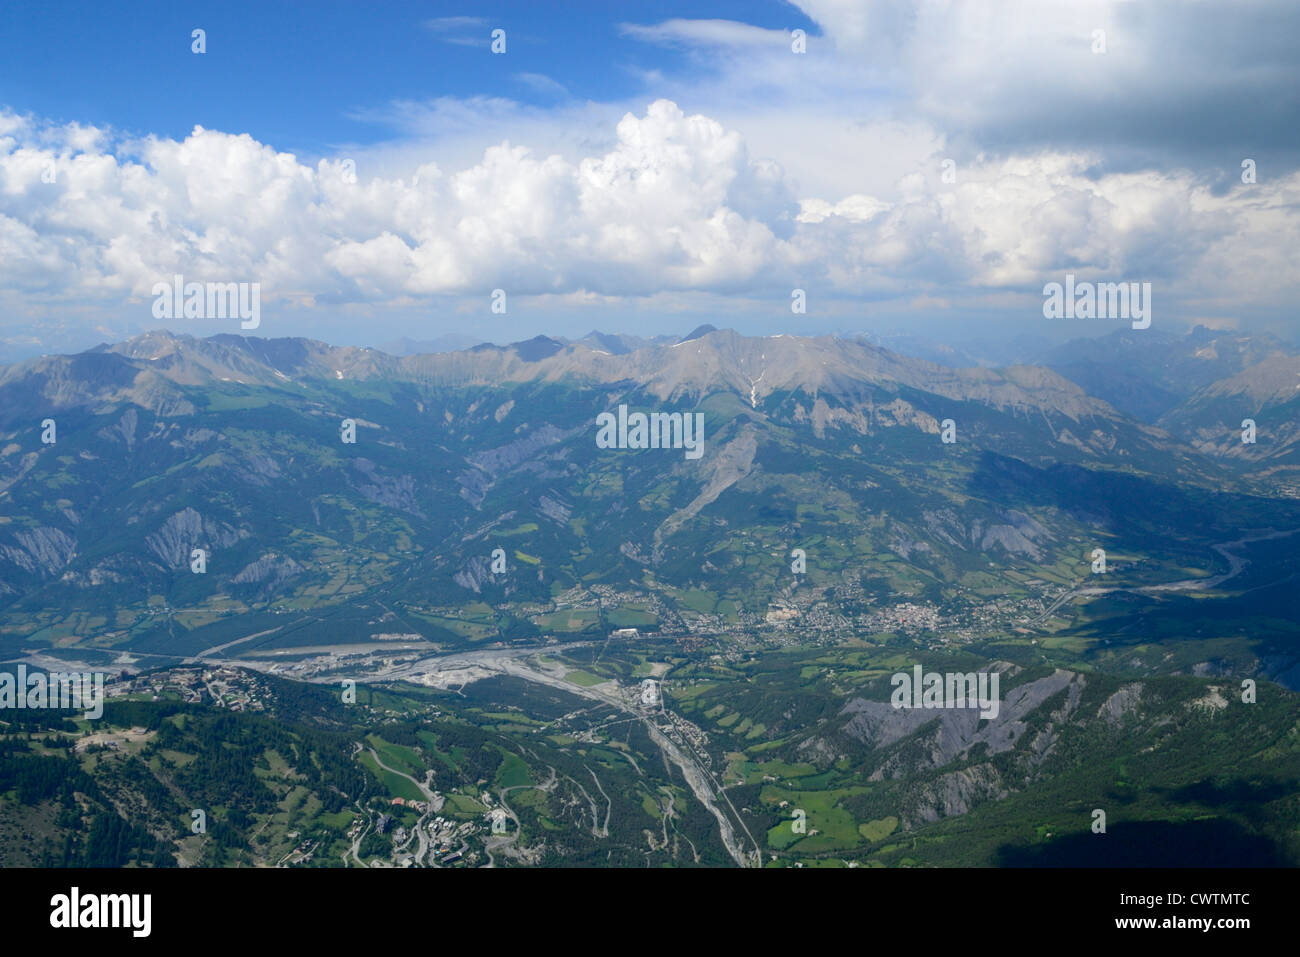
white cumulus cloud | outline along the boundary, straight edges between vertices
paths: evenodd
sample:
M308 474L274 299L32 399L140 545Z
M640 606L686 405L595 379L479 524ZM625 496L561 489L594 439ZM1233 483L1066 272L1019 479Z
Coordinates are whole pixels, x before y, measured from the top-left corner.
M341 158L310 164L251 137L196 127L185 139L120 140L107 131L0 112L0 291L28 302L132 303L144 313L152 285L179 272L192 281L260 281L265 301L404 303L435 295L484 296L498 286L513 295L649 297L671 292L764 296L811 285L820 297L936 297L963 290L1028 290L1067 271L1104 278L1154 281L1176 296L1286 303L1296 296L1300 176L1294 173L1216 193L1187 170L1096 173L1096 157L1085 152L1045 151L961 163L945 183L939 154L915 156L887 188L827 196L803 195L778 163L752 154L740 132L704 115L689 115L669 100L658 100L618 121L607 149L572 159L507 142L488 147L474 164L448 171L427 159L400 177L352 177Z

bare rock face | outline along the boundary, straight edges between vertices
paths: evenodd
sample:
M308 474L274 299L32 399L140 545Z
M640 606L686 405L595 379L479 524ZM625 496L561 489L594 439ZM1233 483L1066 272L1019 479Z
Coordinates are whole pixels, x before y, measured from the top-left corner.
M240 452L235 466L237 478L256 487L267 487L282 478L283 474L278 463L270 455L249 451Z
M0 545L0 561L11 562L29 573L55 575L70 563L76 552L76 539L61 530L53 527L39 527L20 531L14 535L14 544Z
M246 537L247 533L223 523L204 518L196 509L188 507L169 518L158 531L148 536L145 541L146 546L167 568L179 568L187 566L193 549L227 547Z
M1040 543L1052 540L1049 531L1039 522L1022 512L1012 509L999 512L1002 522L986 524L975 518L968 529L954 509L946 508L922 513L929 535L949 545L965 549L968 542L986 552L999 548L1012 555L1024 555L1036 561L1042 557Z
M1140 704L1144 688L1143 683L1137 682L1125 685L1108 697L1098 710L1097 717L1116 725L1120 724L1126 715L1134 711Z
M408 474L388 475L381 471L370 459L358 458L352 463L355 470L362 478L354 486L364 497L373 502L421 517L423 513L418 507L415 496L416 487L414 478Z
M990 753L998 753L1012 749L1026 728L1025 719L1049 698L1063 689L1071 689L1067 701L1077 702L1084 684L1083 675L1059 669L1051 675L1016 687L1003 694L997 718L982 720L976 708L896 709L888 702L871 701L859 698L849 701L840 713L853 716L841 731L848 736L877 748L887 747L932 722L939 722L931 736L931 766L940 767L962 756L977 744L987 744Z
M468 457L466 461L471 467L458 475L457 480L461 487L460 496L476 506L482 502L488 490L502 477L547 449L562 442L584 430L585 426L565 431L548 423L501 447L480 452Z
M1076 716L1086 680L1082 674L1059 669L1052 674L1007 690L1001 696L997 718L982 719L978 708L895 709L891 703L854 698L839 713L848 718L838 732L886 755L869 777L869 781L902 780L976 759L974 763L926 779L909 789L906 804L899 812L908 827L966 813L979 802L1003 799L1041 764L1056 744L1059 729ZM809 760L834 750L825 737L810 738L805 753ZM1015 750L1023 740L1026 746L1019 749L1014 770L981 759ZM1065 691L1063 702L1054 706L1044 723L1039 709ZM1000 663L991 670L1005 669L1005 663ZM1000 672L1009 677L1011 668Z
M562 526L568 523L572 508L551 495L543 495L539 501L538 508L541 513Z
M1038 560L1041 554L1039 548L1017 528L1012 525L992 525L986 531L981 542L981 548L987 552L996 546L1013 555L1025 555L1034 560Z
M932 823L946 817L967 814L976 803L1004 798L1010 793L1002 784L1000 776L990 765L984 764L946 774L924 786L914 798L915 804L903 814L905 823L908 827L923 823Z
M259 592L263 595L272 595L284 584L304 572L303 567L291 557L268 553L244 568L230 580L237 585L260 585Z
M668 517L655 532L656 549L686 522L730 487L749 475L753 469L758 443L758 434L753 425L748 423L741 427L736 437L705 459L706 481L701 491L691 502Z
M100 435L115 440L123 442L129 451L134 450L136 439L136 432L139 422L139 414L136 408L132 407L126 410L114 426L101 430Z
M476 594L480 594L482 586L490 577L490 562L485 556L474 556L453 576L453 580L462 587L471 590Z

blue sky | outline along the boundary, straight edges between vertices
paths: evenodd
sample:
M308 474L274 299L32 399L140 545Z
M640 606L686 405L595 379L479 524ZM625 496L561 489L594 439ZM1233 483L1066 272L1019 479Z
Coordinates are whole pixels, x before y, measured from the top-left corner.
M179 273L196 282L254 282L262 289L260 335L306 335L353 344L460 334L502 342L542 333L578 336L589 330L680 333L703 321L755 334L875 332L1025 344L1113 332L1115 321L1051 322L1042 316L1043 286L1065 278L1153 283L1153 328L1176 332L1196 323L1295 337L1300 250L1300 65L1289 40L1300 33L1300 6L1269 0L1192 4L1095 0L796 0L767 3L152 3L79 4L10 0L0 18L0 358L76 348L162 326L202 335L231 330L228 319L157 320L152 289ZM505 316L487 311L494 289L510 295ZM506 53L488 49L493 28L506 30ZM807 313L790 312L792 290L805 290ZM192 29L206 31L206 53L191 52Z
M0 43L0 102L56 120L183 138L195 126L247 133L282 150L322 156L344 144L382 142L391 131L356 116L394 101L479 96L503 97L545 108L564 98L616 100L647 92L642 72L685 70L688 58L682 50L644 44L619 30L625 21L652 23L700 14L781 29L800 27L816 33L814 23L790 4L755 2L624 4L583 0L491 4L256 0L101 3L6 0ZM494 26L508 27L506 60L483 55ZM188 38L194 27L207 30L207 55L193 57Z

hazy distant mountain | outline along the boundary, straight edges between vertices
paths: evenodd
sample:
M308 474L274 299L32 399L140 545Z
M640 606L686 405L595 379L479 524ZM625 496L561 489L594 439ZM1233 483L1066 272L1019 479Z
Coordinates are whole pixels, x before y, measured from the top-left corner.
M419 340L403 337L379 344L376 348L380 351L397 356L401 356L462 350L475 344L480 340L461 334L452 333L440 336L431 340Z
M973 402L1022 418L1016 429L1046 443L1062 456L1122 454L1129 457L1153 450L1183 455L1157 433L1128 420L1063 377L1043 368L956 369L897 354L862 341L788 336L745 337L729 330L714 330L672 345L649 345L618 356L543 336L506 346L485 344L463 351L397 357L369 348L335 347L307 339L265 339L227 335L202 339L155 332L76 356L31 360L0 370L0 395L12 396L0 423L16 419L24 401L43 403L47 409L125 398L157 412L189 402L180 387L225 384L276 386L289 382L387 380L445 387L569 380L586 385L630 383L664 401L698 400L720 388L732 393L745 405L769 415L803 415L819 431L828 425L872 432L880 405L894 408L902 390L930 396L937 423L944 402Z
M550 357L563 350L566 345L561 341L543 335L539 335L529 340L513 343L509 347L522 359L527 362L537 362Z
M997 367L1020 364L1034 364L1049 348L1046 338L1029 336L1003 337L983 337L973 336L960 339L941 339L913 334L865 332L859 336L870 343L890 350L950 367Z
M1043 367L1017 366L999 370L948 367L894 353L859 340L796 336L745 337L729 330L713 330L671 345L655 343L618 356L544 336L502 347L486 343L468 350L397 357L370 348L336 347L308 339L269 339L224 335L204 339L154 332L78 355L31 360L0 369L0 426L15 426L39 412L125 400L161 415L184 414L196 406L184 387L230 384L276 387L376 380L452 388L569 381L585 389L626 383L666 403L697 402L720 389L765 417L804 423L820 434L827 428L871 435L882 423L899 419L938 431L938 420L959 416L959 404L970 403L1011 416L1003 426L977 420L961 423L967 441L996 443L998 449L1037 448L1037 457L1118 459L1165 467L1189 462L1188 452L1159 432L1127 418L1074 383Z
M710 324L702 324L681 338L678 342L678 344L698 339L710 333L717 331L715 327Z
M1300 466L1300 355L1275 352L1264 359L1236 373L1203 386L1160 418L1160 426L1184 438L1200 451L1266 475L1281 474L1278 469L1294 473ZM1255 423L1255 442L1243 442L1243 423L1248 419Z
M1198 390L1240 373L1272 356L1296 356L1295 351L1268 333L1246 336L1233 332L1217 332L1201 326L1182 336L1155 330L1121 330L1104 337L1074 340L1045 354L1041 362L1118 409L1152 424Z
M1300 353L1270 334L1244 335L1198 327L1182 337L1153 330L1119 332L1097 339L1076 340L1048 354L1046 361L1051 368L1122 411L1163 428L1201 452L1264 477L1279 477L1278 468L1300 468ZM1256 420L1256 442L1242 441L1244 419Z
M646 338L625 334L609 334L594 330L576 342L587 345L596 350L606 352L613 355L622 355L650 345L673 341L672 337L662 336Z

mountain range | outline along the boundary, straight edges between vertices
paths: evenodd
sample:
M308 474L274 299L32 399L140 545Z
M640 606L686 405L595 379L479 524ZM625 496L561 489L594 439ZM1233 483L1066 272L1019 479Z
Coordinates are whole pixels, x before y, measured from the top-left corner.
M1259 530L1295 527L1295 399L1287 390L1300 358L1277 345L1199 333L1173 342L1125 332L1078 349L1074 365L954 368L908 357L858 339L746 336L705 327L673 343L594 335L574 343L547 338L408 357L308 340L153 333L72 356L43 357L0 369L0 599L6 603L5 641L13 650L47 644L189 653L250 615L351 607L382 593L401 600L409 632L448 642L476 629L447 628L445 608L466 597L487 601L484 629L502 636L540 634L553 622L556 595L601 584L619 590L649 620L673 628L747 628L784 603L848 624L865 606L919 597L964 613L991 600L1036 601L1034 589L1079 585L1094 546L1116 551L1110 581L1141 589L1228 567L1217 547ZM703 413L706 452L698 462L664 449L603 450L595 444L595 416L622 404L634 410ZM1065 371L1118 401L1136 375L1168 394L1177 382L1187 397L1149 422L1086 390ZM796 547L809 555L806 576L784 574ZM1242 447L1240 422L1256 419L1258 444ZM510 553L506 574L488 570L495 547ZM1102 608L1119 592L1065 606ZM195 548L208 557L202 575L189 569ZM56 442L42 443L42 422L56 422ZM353 422L355 444L341 439L344 419Z
M749 336L705 326L673 340L597 334L403 355L307 340L152 333L74 355L35 358L0 370L0 657L32 666L109 669L128 701L108 715L122 748L145 726L144 764L129 774L97 754L79 762L105 828L122 802L153 808L130 838L139 858L196 860L255 863L304 858L300 830L336 861L408 854L388 841L351 842L341 791L371 828L393 797L418 798L424 768L467 824L483 816L482 782L539 793L513 812L525 838L473 845L524 862L660 860L672 864L860 860L882 865L1116 862L1086 837L1091 809L1103 804L1133 837L1209 854L1228 841L1252 864L1295 861L1287 820L1299 669L1294 535L1300 528L1293 385L1300 358L1278 342L1198 331L1182 339L1128 332L1080 343L1040 365L954 367L908 356L862 338ZM1003 673L1003 712L990 723L961 714L897 713L889 704L889 673L921 666ZM243 746L227 771L242 783L217 845L170 837L165 790L215 804L206 743L237 726ZM17 783L25 828L48 829L42 756L14 754L0 769ZM334 713L324 690L293 690L343 677L389 689L362 712ZM703 416L703 454L693 459L672 438L672 415ZM666 705L648 712L629 691L649 675L662 681ZM629 439L636 412L664 425L662 448ZM333 777L285 766L280 755L310 747ZM256 718L213 717L235 706L283 712L284 732ZM598 415L624 419L623 448L598 444ZM807 808L812 833L791 832L785 806ZM1238 686L1259 681L1260 710L1237 704ZM286 818L282 809L307 775L312 796ZM611 803L602 820L588 791L593 775ZM44 860L76 837L55 827ZM291 677L272 694L257 675ZM1242 442L1243 419L1255 420L1256 443ZM93 841L76 854L109 854Z

